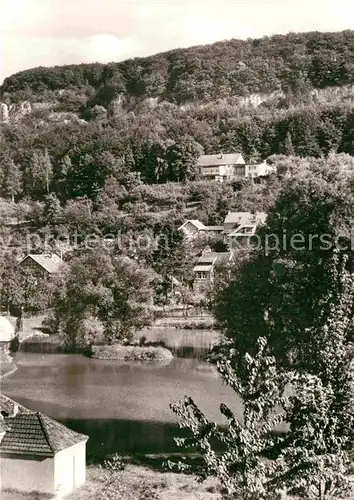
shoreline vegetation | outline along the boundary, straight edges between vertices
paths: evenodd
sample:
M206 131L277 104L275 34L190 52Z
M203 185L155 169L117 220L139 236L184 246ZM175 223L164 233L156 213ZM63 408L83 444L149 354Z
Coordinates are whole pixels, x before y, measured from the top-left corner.
M109 360L139 361L165 361L172 360L173 356L172 352L167 348L159 346L150 346L118 345L106 345L102 346L93 346L91 357L96 359Z

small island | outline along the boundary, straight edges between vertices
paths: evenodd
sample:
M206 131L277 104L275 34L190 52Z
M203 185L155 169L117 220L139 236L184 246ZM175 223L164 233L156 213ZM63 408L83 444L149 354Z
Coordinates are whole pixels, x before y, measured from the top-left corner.
M170 361L173 357L172 352L168 349L163 347L130 345L118 345L92 346L92 357L97 359L112 360L137 361Z

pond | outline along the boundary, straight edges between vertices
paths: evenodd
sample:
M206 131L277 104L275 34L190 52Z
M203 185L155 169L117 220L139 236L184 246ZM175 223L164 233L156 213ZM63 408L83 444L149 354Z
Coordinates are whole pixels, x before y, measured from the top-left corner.
M186 395L191 396L208 417L221 423L225 422L219 411L220 402L226 403L239 414L241 410L240 401L233 391L221 382L214 366L197 359L175 358L169 363L142 364L130 362L97 360L87 358L81 355L24 353L19 351L15 357L18 370L1 380L1 390L8 396L33 410L42 412L66 424L73 429L86 434L90 437L87 447L89 460L117 452L123 454L166 454L181 451L176 447L173 437L180 435L177 420L169 407L170 402L181 399Z

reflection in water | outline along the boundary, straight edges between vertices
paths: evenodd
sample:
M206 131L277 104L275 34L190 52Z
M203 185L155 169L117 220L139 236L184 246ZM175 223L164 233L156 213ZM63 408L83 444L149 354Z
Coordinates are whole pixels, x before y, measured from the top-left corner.
M100 459L117 452L121 454L133 455L140 454L168 454L182 451L175 444L174 438L177 437L187 436L186 432L181 430L177 424L157 422L125 420L79 420L63 419L62 422L78 432L81 432L90 436L87 446L87 456L89 461L100 461Z
M173 438L181 434L174 415L168 406L171 402L190 395L210 419L223 423L218 404L224 402L239 414L241 410L240 401L230 388L222 384L213 366L196 359L175 358L167 365L157 363L151 364L130 363L118 361L89 359L79 355L70 355L18 353L15 360L19 370L2 380L2 390L5 394L31 409L45 413L67 424L74 429L89 435L88 448L88 455L92 457L117 451L121 453L169 453L177 451Z

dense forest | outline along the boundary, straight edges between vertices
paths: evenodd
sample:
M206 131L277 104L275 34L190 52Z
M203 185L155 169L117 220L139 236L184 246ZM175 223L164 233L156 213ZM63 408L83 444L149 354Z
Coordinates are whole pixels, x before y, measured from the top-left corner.
M2 104L10 110L9 119L3 121L0 130L0 196L16 199L27 198L42 201L46 194L54 192L62 203L85 195L94 203L109 180L115 179L122 189L140 182L148 183L181 182L193 180L195 159L203 151L207 153L241 151L247 160L263 159L275 154L322 157L332 152L354 153L352 85L354 81L354 31L338 33L318 33L294 34L245 41L233 40L206 46L173 51L142 59L136 59L114 64L92 64L35 69L21 72L6 79L1 88Z
M82 89L82 99L87 97L91 104L96 103L104 106L121 93L145 98L156 97L176 103L191 101L211 100L236 95L246 95L250 93L271 92L279 90L296 92L316 88L352 83L354 79L354 32L349 30L338 33L321 33L317 32L282 35L244 41L235 39L210 45L174 50L149 57L130 59L121 63L101 64L88 64L48 68L38 68L18 73L6 79L1 90L2 98L42 98L49 98L51 92L64 89Z

